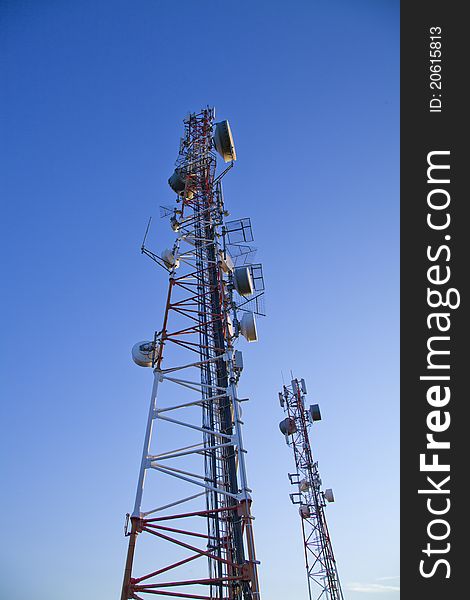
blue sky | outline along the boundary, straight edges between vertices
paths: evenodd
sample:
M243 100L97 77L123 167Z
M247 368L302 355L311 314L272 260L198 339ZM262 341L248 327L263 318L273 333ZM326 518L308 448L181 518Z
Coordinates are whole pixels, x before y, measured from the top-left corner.
M150 242L159 251L171 238L171 231L159 217L158 206L173 201L166 181L172 171L185 114L208 104L216 106L218 117L230 119L239 159L225 182L225 200L233 218L250 216L266 279L268 317L259 324L260 343L245 346L241 393L252 398L243 411L262 590L264 598L307 597L298 516L288 497L292 457L277 428L283 415L277 401L282 371L306 378L310 400L321 405L323 420L313 430L312 443L325 486L335 489L336 502L326 510L345 595L352 600L396 600L398 596L398 334L399 24L398 1L215 2L134 0L64 2L11 0L0 4L2 257L4 290L2 296L2 498L3 530L1 594L19 600L116 598L120 587L126 547L122 529L125 514L132 506L152 375L131 364L130 346L160 329L165 279L138 250L149 215L155 216Z

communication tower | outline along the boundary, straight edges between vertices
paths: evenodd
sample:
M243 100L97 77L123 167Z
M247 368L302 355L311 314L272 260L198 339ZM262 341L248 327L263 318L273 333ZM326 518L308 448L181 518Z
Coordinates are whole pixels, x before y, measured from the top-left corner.
M254 252L250 219L227 221L221 180L233 165L236 155L229 121L215 122L215 109L207 108L186 117L175 170L168 183L177 196L175 206L162 208L162 216L168 217L175 236L173 246L157 254L145 247L148 227L141 251L169 273L169 281L161 329L149 340L137 343L131 352L137 365L152 368L154 377L134 507L126 522L126 534L129 538L121 600L138 599L160 596L209 600L256 600L260 598L253 531L252 502L247 479L245 450L242 435L241 403L248 399L238 397L237 385L243 366L242 353L233 346L241 336L250 342L257 341L255 314L263 314L264 283L261 264L252 264ZM230 165L216 176L216 152Z
M322 492L318 463L313 460L308 431L314 422L321 420L321 414L318 404L305 407L306 385L304 380L292 379L290 386L284 385L279 395L279 400L286 416L279 426L286 439L287 445L293 450L296 470L288 475L290 482L298 490L290 494L291 503L299 506L309 593L309 600L344 600L324 510L326 503L334 501L333 491L329 488Z

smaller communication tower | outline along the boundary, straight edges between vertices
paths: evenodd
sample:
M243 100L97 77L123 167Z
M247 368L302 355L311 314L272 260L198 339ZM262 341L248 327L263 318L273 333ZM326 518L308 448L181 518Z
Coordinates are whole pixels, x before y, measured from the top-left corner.
M305 397L307 393L304 379L292 379L290 387L285 385L279 395L279 400L286 416L280 423L279 427L285 437L287 445L293 450L295 460L296 472L288 474L290 482L297 490L289 495L292 503L298 505L302 529L309 595L309 600L344 600L324 511L327 502L334 502L333 490L329 489L322 491L318 465L313 459L309 437L309 430L314 422L322 420L318 404L305 406Z

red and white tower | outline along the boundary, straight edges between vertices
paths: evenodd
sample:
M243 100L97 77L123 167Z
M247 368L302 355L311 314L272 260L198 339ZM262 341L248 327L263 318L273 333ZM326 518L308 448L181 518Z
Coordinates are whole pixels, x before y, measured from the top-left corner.
M280 424L280 430L285 436L287 445L293 450L296 470L288 475L290 482L297 490L290 494L291 502L299 506L308 584L309 600L344 600L324 510L326 503L335 501L331 488L322 492L322 484L318 469L318 463L314 461L309 438L309 430L314 422L322 420L318 404L305 407L305 397L307 392L304 380L292 379L290 386L284 385L278 398L286 416Z
M240 336L251 342L257 339L255 314L261 314L264 289L261 265L248 262L253 255L251 225L249 219L227 222L221 181L237 159L228 121L215 123L215 110L208 108L186 117L176 168L168 183L177 196L174 208L165 210L175 235L174 244L159 255L142 246L142 251L168 272L169 280L161 329L152 338L134 345L133 358L138 365L152 368L154 378L134 507L126 526L129 543L121 596L121 600L149 598L155 596L209 600L256 600L260 598L253 531L250 490L247 479L245 450L242 436L241 403L247 399L238 397L237 385L243 366L242 353L234 347ZM216 151L230 165L216 176Z

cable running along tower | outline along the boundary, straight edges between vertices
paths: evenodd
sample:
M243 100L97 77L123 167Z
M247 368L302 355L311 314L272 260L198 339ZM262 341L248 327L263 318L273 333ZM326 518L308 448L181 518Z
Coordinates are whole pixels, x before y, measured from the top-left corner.
M142 244L142 252L168 272L169 282L161 329L151 340L140 342L133 347L133 359L138 365L152 368L154 377L134 507L126 522L126 534L129 540L121 600L149 598L159 596L208 600L256 600L260 599L251 510L251 499L245 464L246 456L242 435L241 404L245 399L238 398L237 385L243 366L242 353L233 347L240 336L251 342L257 340L255 314L263 314L264 285L261 264L252 264L254 252L250 219L227 221L221 182L237 158L228 121L215 123L215 110L209 108L187 116L175 170L168 182L177 196L173 207L162 207L162 216L168 217L175 236L174 245L158 255ZM216 152L229 166L216 177Z
M290 494L291 503L298 505L301 522L309 595L309 600L344 600L324 511L327 502L334 502L332 489L322 491L318 463L314 462L309 437L309 429L314 422L321 420L319 405L312 405L307 409L305 405L306 385L304 380L293 379L290 386L284 385L279 395L279 400L286 416L280 423L280 430L285 436L287 445L292 449L294 455L296 471L288 474L290 482L298 490Z

